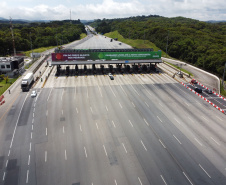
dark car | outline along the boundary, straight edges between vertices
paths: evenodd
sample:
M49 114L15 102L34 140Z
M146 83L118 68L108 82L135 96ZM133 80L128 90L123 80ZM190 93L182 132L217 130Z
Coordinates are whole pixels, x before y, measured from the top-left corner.
M109 76L111 80L114 80L114 77L113 76Z
M202 93L202 89L197 87L195 89L196 92L201 93Z

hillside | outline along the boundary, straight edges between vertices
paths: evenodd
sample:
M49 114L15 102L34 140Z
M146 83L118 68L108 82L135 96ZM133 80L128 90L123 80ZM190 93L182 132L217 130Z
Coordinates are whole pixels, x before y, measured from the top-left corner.
M214 23L209 23L187 18L181 17L169 18L153 15L155 16L140 16L127 18L117 19L111 19L95 20L91 25L95 26L97 31L101 33L105 33L111 31L118 31L124 38L137 39L142 39L147 40L153 43L162 50L165 51L167 47L167 52L171 57L179 59L187 62L211 72L216 74L221 77L222 77L225 62L226 62L226 22ZM167 45L167 37L168 39L168 48Z

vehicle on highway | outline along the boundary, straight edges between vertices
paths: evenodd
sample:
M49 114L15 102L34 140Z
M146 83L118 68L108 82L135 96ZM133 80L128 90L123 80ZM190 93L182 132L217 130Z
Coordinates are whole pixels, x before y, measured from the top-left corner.
M195 91L199 93L202 93L202 89L198 87L195 87Z
M27 74L22 80L21 84L21 88L23 92L25 91L29 91L30 88L34 81L34 76L32 72L28 73Z
M31 97L36 97L37 95L37 93L34 89L31 94Z
M211 89L207 89L206 91L208 94L212 94L213 93Z
M114 80L114 77L113 76L109 76L111 80Z
M108 73L109 78L111 76L113 76L112 73Z
M197 81L194 79L192 79L191 82L193 84L197 84Z

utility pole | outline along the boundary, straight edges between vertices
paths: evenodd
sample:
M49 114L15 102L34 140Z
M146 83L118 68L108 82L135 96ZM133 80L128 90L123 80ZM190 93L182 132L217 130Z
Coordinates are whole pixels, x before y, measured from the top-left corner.
M222 86L224 89L224 81L225 75L226 63L225 64L224 73L223 73Z
M166 54L167 56L168 43L169 33L169 29L167 35L167 41L166 50Z
M10 16L10 28L12 36L13 47L14 55L15 56L16 56L16 52L15 43L13 30L12 19Z

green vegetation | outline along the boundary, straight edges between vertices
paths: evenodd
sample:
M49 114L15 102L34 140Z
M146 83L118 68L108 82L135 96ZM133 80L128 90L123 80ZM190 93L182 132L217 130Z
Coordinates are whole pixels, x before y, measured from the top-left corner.
M80 39L82 39L86 37L87 35L85 33L81 33L80 35Z
M0 75L0 95L2 95L11 85L12 84L18 79L14 78L13 79ZM7 78L8 80L9 81L6 80Z
M58 46L50 46L48 47L44 47L38 48L33 50L34 53L40 53L53 48L56 48ZM29 51L23 52L26 56L30 57L30 55L32 52L32 50L27 50Z
M222 76L224 68L224 64L226 60L226 22L216 23L208 23L196 20L181 17L169 18L157 16L138 16L134 17L119 19L111 19L97 20L90 25L96 26L96 30L101 30L101 23L105 21L104 26L109 28L113 32L117 30L125 39L137 40L139 39L143 40L147 40L155 44L159 48L165 52L167 47L167 53L172 57L192 64L198 67L213 73L217 74L218 76ZM167 45L167 39L168 41L168 48Z
M72 23L69 21L54 21L47 23L41 23L19 24L14 24L14 29L13 27L15 41L16 51L27 51L31 49L31 41L33 50L37 48L42 48L46 49L46 47L60 45L74 41L80 39L81 33L86 33L84 25L79 21L72 21ZM0 26L0 56L5 56L13 53L12 40L12 36L9 27L11 26L7 23L2 23Z
M222 84L222 80L220 83L220 94L224 96L225 98L226 96L226 91L223 85ZM226 84L226 81L224 81L224 84Z
M194 75L190 72L182 68L181 67L181 71L183 71L183 72L188 74L188 75L192 76ZM163 61L166 63L178 69L179 71L180 69L180 67L171 63Z

